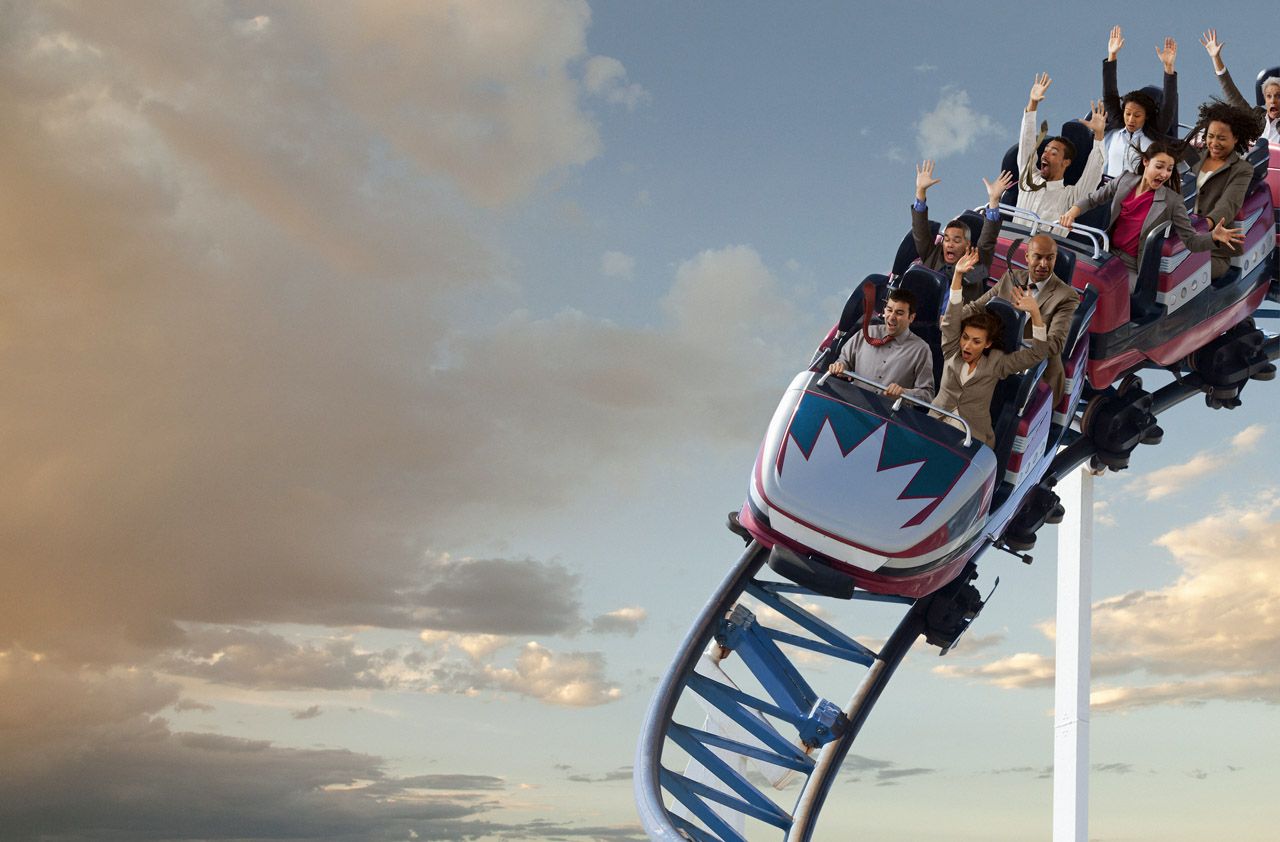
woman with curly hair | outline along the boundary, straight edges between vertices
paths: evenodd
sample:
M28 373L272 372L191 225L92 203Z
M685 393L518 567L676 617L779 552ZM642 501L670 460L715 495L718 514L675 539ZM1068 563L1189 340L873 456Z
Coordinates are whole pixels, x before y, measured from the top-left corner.
M1154 141L1140 156L1138 172L1125 172L1080 201L1061 217L1059 224L1069 229L1081 213L1103 204L1110 205L1111 252L1123 262L1129 271L1129 293L1135 292L1138 271L1142 264L1142 250L1150 231L1169 221L1179 238L1189 251L1207 251L1219 244L1226 250L1243 240L1242 229L1225 227L1226 218L1219 218L1212 232L1198 233L1192 225L1181 194L1178 190L1177 166L1182 150L1182 144L1169 141Z
M1192 138L1203 137L1204 151L1200 159L1190 170L1196 179L1197 191L1195 213L1213 223L1234 220L1242 207L1253 172L1253 166L1242 157L1261 134L1261 120L1254 112L1214 99L1200 106L1198 122L1188 136ZM1213 247L1211 275L1216 278L1225 273L1236 250L1227 245L1219 243Z

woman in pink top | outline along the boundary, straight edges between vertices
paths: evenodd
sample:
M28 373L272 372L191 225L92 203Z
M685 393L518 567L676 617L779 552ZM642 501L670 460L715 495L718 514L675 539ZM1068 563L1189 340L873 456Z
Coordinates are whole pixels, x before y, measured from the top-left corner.
M1129 292L1133 293L1142 259L1142 250L1150 232L1166 222L1171 222L1174 230L1187 249L1194 251L1209 251L1216 242L1237 250L1244 237L1242 229L1225 227L1226 219L1218 219L1212 231L1199 234L1193 227L1178 187L1176 167L1181 153L1181 144L1156 140L1142 152L1137 173L1126 172L1096 190L1065 213L1059 223L1069 229L1080 214L1097 206L1109 203L1111 212L1111 252L1123 262L1129 271Z

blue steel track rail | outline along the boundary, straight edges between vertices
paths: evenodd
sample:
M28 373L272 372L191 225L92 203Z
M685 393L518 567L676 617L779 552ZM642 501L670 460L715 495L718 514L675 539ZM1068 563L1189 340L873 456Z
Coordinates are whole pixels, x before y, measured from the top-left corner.
M895 670L927 626L926 613L937 592L916 600L855 590L854 599L906 605L905 614L878 653L861 645L789 600L785 595L820 596L796 584L757 580L769 551L753 540L724 577L685 636L678 655L659 682L647 710L637 750L633 778L635 799L644 830L653 840L695 840L699 842L745 842L745 837L711 807L715 805L781 831L786 842L810 841L822 807L841 764ZM864 666L868 672L843 711L816 695L783 653L778 642ZM792 809L784 809L712 749L804 774L805 782ZM735 652L771 698L758 697L695 672L700 659L714 640L725 654ZM701 697L752 736L752 743L675 722L676 706L685 691ZM1095 455L1091 439L1081 437L1059 450L1040 484L1050 487ZM1152 414L1157 416L1206 390L1198 375L1183 375L1152 393ZM710 786L663 765L663 752L668 740L717 778L721 786ZM746 593L814 636L808 638L768 627L737 602ZM1280 359L1280 337L1270 336L1261 350L1270 361ZM677 814L664 803L664 791L700 823ZM795 731L795 738L786 738L771 722L777 720ZM815 761L802 749L820 750Z

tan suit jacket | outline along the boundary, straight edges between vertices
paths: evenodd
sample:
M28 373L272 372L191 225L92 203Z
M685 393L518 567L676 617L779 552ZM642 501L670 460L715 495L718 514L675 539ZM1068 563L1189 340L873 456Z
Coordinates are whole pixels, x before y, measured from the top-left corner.
M974 436L990 447L994 447L995 439L990 413L990 402L997 383L1010 374L1030 368L1045 358L1049 351L1047 342L1033 338L1031 347L1025 347L1011 354L992 348L979 360L976 370L966 383L960 380L960 368L966 365L959 354L959 342L963 317L958 312L961 308L952 306L948 308L942 319L942 350L946 358L943 368L935 405L958 414L968 422Z
M1055 404L1063 393L1065 388L1065 376L1061 355L1074 313L1079 303L1080 297L1076 290L1052 273L1038 297L1042 317L1047 329L1048 362L1044 379L1053 389ZM975 301L965 304L961 318L984 309L986 304L993 296L1012 302L1012 290L1015 285L1021 285L1026 282L1027 270L1010 269L997 284ZM1024 338L1031 339L1031 326L1028 321Z

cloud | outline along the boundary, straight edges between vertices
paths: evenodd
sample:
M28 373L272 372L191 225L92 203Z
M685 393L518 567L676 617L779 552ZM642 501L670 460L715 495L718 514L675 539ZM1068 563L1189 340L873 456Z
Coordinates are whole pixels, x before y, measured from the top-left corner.
M606 251L602 257L601 270L605 276L626 279L632 278L635 266L635 259L631 256L617 251Z
M395 651L363 652L350 640L329 640L318 645L293 643L275 633L234 628L202 628L188 632L184 643L157 661L158 668L170 674L190 676L217 683L260 689L292 690L303 689L382 689L388 685L384 672L397 658Z
M1134 771L1132 764L1120 762L1112 762L1108 763L1095 763L1090 766L1092 772L1109 773L1120 775L1124 775L1129 774Z
M319 705L313 705L304 709L292 711L290 717L296 720L303 720L316 718L322 715L323 711Z
M435 838L480 835L473 801L449 798L388 818L397 808L326 788L388 778L376 758L173 732L154 711L208 709L156 673L278 692L428 687L427 675L465 676L456 687L578 706L616 699L601 652L555 652L535 644L498 656L513 638L583 632L579 575L553 560L454 556L445 550L503 536L508 517L559 508L603 469L622 477L673 442L737 448L754 441L786 378L804 365L817 333L752 247L737 244L693 254L677 268L653 323L623 327L603 315L520 310L545 291L519 277L496 232L499 219L602 150L588 96L634 108L646 98L617 64L588 61L585 2L545 2L331 7L247 15L234 6L169 5L118 13L91 5L10 4L0 45L0 215L2 372L10 410L0 417L3 452L0 659L43 659L39 682L0 665L0 708L9 721L44 724L5 731L6 775L0 805L32 804L22 816L0 806L0 837L25 826L51 837L220 835L211 801L245 803L241 835L298 834L338 838L353 821L366 833L403 839L409 819L431 820ZM433 630L449 636L441 652L391 650L322 636L333 629ZM514 836L584 834L569 824L487 825ZM320 629L309 640L269 630L284 622ZM747 357L755 374L747 384L721 375ZM637 838L634 827L593 829L604 838Z
M1181 571L1175 582L1160 588L1135 591L1097 601L1092 606L1093 672L1095 680L1090 703L1094 711L1124 710L1163 704L1196 704L1217 700L1280 703L1280 628L1272 621L1280 605L1280 572L1274 561L1280 554L1280 504L1266 494L1260 502L1238 501L1229 508L1161 536L1155 543L1169 553ZM934 668L938 674L980 681L1007 688L1048 686L1053 680L1053 659L1037 653L1023 652L978 665L956 665ZM1055 634L1052 621L1039 626L1049 640Z
M1226 447L1213 448L1197 454L1185 463L1165 467L1134 478L1126 484L1125 491L1144 494L1147 501L1154 501L1174 494L1216 472L1229 467L1242 457L1250 453L1265 436L1266 425L1254 424L1234 435Z
M580 783L594 783L624 781L631 781L633 776L632 766L623 766L612 771L597 775L581 774L574 774L566 777L567 780Z
M1000 135L1000 128L991 118L972 109L968 92L947 85L941 91L938 103L933 110L923 114L917 124L917 145L921 155L926 158L939 159L969 151L978 142L985 138Z
M455 559L447 555L439 555L427 561L423 569L423 585L408 600L414 605L411 614L415 624L433 629L498 634L554 633L576 630L582 623L577 596L579 577L560 564L529 559Z
M584 84L589 93L604 98L608 103L624 105L628 111L633 111L637 106L648 103L651 99L650 93L640 85L627 82L627 72L622 63L615 58L604 56L592 56L584 65Z
M195 837L214 840L303 838L344 842L374 838L405 839L524 838L572 837L642 841L643 837L635 826L589 826L543 821L522 822L494 820L505 808L506 783L501 777L470 773L446 773L398 777L388 774L384 758L340 749L294 749L265 741L172 730L157 713L178 698L178 687L138 672L72 669L26 654L0 654L0 760L0 837L7 839L49 838L87 840L112 837L147 840Z
M936 71L938 67L927 63L923 63L912 67L918 73L923 74Z
M634 637L647 618L647 612L643 607L633 606L619 609L600 615L593 619L589 628L590 632L600 634L623 634Z
M923 767L898 767L894 762L855 754L849 754L841 767L841 774L850 780L859 781L868 774L878 785L895 785L898 779L936 773L937 770Z
M428 692L445 692L475 695L484 691L507 693L528 697L550 704L571 707L584 707L605 704L621 698L623 692L604 678L604 657L599 652L581 652L557 653L535 642L529 642L523 647L512 666L481 665L462 663L444 663L431 668Z

